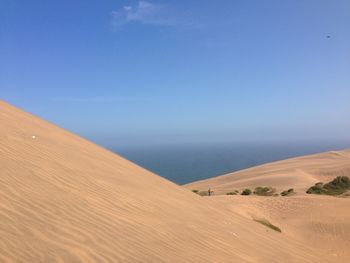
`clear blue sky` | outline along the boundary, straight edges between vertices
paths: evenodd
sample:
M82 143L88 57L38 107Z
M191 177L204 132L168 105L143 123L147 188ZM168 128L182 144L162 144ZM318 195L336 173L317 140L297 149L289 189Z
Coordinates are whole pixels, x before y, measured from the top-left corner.
M68 129L105 145L122 143L207 141L224 140L241 141L272 140L283 141L314 140L350 140L350 0L287 0L167 1L116 1L82 0L38 1L0 0L0 94L1 98Z

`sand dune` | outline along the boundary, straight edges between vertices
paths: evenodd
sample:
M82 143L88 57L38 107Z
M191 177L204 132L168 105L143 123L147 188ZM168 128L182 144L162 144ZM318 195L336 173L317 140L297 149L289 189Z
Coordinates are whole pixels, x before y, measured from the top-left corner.
M0 103L0 262L316 262L320 262L321 258L317 251L299 240L291 240L284 234L272 232L267 233L266 228L239 213L216 205L203 198L152 173L94 144L3 102Z
M327 182L340 175L350 176L350 150L335 151L290 159L271 163L225 175L196 182L186 185L187 189L194 189L205 190L209 187L214 190L215 196L205 199L221 210L231 211L241 215L248 219L259 218L264 218L281 228L284 236L292 240L300 242L317 250L323 261L348 263L350 256L350 198L345 198L326 196L309 195L305 193L306 189L320 181ZM245 196L225 196L227 192L248 187L252 189L258 186L271 186L279 192L293 187L297 193L293 196L283 197Z
M281 229L284 236L288 238L305 244L306 246L311 244L313 248L318 250L318 254L322 259L320 262L327 260L331 262L340 262L345 263L349 262L350 253L349 249L350 245L350 200L346 198L337 198L333 197L312 195L308 196L274 197L248 196L238 196L233 197L223 196L216 196L212 198L205 198L210 202L223 210L231 211L239 214L249 219L258 218L263 218L268 220Z
M254 188L258 186L269 186L273 187L278 191L282 191L292 187L296 190L298 194L304 194L309 187L320 181L324 182L329 181L337 176L350 175L350 150L334 151L306 156L298 157L276 162L265 164L236 172L192 183L186 185L187 188L192 189L207 190L209 186L214 190L216 194L225 194L236 189L249 188Z

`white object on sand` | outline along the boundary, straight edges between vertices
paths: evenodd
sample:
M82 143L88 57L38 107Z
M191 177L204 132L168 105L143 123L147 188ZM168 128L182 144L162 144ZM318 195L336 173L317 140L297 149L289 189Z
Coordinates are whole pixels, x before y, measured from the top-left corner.
M230 233L236 237L238 237L238 235L236 233L232 232Z
M32 139L36 139L36 136L34 135L33 134Z

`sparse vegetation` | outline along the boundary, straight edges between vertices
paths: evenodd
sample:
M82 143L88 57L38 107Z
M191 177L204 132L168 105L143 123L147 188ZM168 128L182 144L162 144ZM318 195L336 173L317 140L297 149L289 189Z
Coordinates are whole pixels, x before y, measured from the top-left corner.
M238 190L234 190L236 191L226 193L226 195L235 195L239 194L239 191Z
M192 191L192 192L198 194L199 192L199 190L195 189L193 190Z
M350 189L350 178L346 176L339 176L330 182L325 184L324 187L325 189L332 190L332 189L335 190L343 189L346 190Z
M251 195L252 193L251 189L247 188L243 190L241 194L242 195Z
M309 188L306 192L308 194L327 194L327 191L323 188L323 184L319 185L321 184L315 184L315 185Z
M295 193L293 188L291 188L287 190L281 192L281 196L287 196L291 195Z
M282 232L280 228L276 226L271 223L266 219L255 219L253 220L264 225L278 232Z
M262 187L260 186L255 188L254 193L255 195L264 196L272 196L274 194L275 190L271 187Z
M324 184L320 182L309 188L306 192L306 193L311 194L332 195L339 195L343 194L348 190L350 189L350 178L346 176L339 176L335 178L335 179L328 183Z

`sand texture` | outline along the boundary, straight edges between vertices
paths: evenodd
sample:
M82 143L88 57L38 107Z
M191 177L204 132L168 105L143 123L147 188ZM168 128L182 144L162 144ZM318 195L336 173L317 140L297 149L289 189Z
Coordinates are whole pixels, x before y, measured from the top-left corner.
M327 260L331 262L350 262L350 197L340 197L305 194L308 188L318 182L327 182L338 176L350 176L350 150L323 153L280 161L259 166L229 174L192 183L185 186L189 189L207 190L209 186L214 192L214 197L202 197L223 211L231 211L249 219L264 218L280 228L284 236L291 240L300 242L317 250L317 254L322 258L321 262ZM226 193L247 188L253 189L258 186L269 186L276 189L276 194L293 187L296 193L289 196L243 196L239 195L227 196Z
M241 209L232 209L226 200L203 198L180 186L174 184L130 162L111 152L45 121L5 103L0 101L0 262L296 262L328 262L318 251L312 248L313 244L292 235L270 231L264 226L255 222ZM293 227L298 228L297 223L287 231L294 232ZM349 231L340 227L333 231ZM320 225L319 229L327 229L327 225Z
M186 185L187 188L192 189L207 190L210 186L216 195L225 194L236 189L240 189L249 188L253 189L259 186L269 186L274 188L279 192L290 188L294 188L298 195L303 195L309 187L318 182L329 182L337 176L350 176L350 150L334 151L311 155L293 158L289 159L265 164L225 175L215 177L205 180L194 182Z

